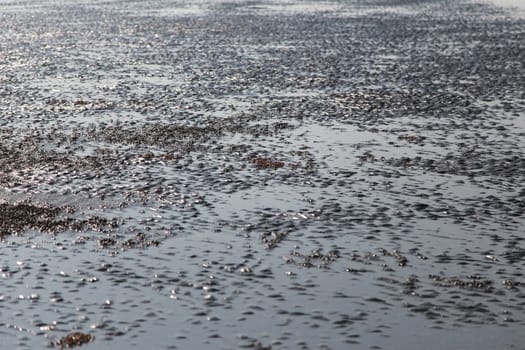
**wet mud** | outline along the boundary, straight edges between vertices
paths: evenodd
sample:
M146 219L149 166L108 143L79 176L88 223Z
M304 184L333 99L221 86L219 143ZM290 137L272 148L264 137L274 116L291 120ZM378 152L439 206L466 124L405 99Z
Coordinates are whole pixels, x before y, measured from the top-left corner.
M391 1L133 1L0 2L0 281L1 345L11 348L176 349L196 348L309 349L519 349L523 346L525 319L525 155L525 21L508 10L485 3L437 0Z

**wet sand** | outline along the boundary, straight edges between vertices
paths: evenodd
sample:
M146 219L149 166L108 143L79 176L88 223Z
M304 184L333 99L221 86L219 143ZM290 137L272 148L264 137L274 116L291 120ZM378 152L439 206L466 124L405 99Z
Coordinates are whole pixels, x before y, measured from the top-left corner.
M525 223L525 21L506 8L471 2L428 0L293 1L162 1L136 2L86 1L0 2L0 228L2 251L0 263L1 347L23 349L68 346L97 349L185 349L189 348L318 349L520 349L525 339L524 241Z

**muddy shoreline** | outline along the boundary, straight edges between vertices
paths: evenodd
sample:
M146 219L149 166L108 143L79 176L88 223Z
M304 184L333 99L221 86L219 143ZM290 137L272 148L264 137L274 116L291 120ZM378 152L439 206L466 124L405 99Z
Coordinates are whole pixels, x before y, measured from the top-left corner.
M86 2L0 2L0 143L1 333L5 346L23 349L69 346L98 349L153 348L353 349L436 348L519 349L524 340L525 268L525 20L498 6L442 0L386 1L204 1Z

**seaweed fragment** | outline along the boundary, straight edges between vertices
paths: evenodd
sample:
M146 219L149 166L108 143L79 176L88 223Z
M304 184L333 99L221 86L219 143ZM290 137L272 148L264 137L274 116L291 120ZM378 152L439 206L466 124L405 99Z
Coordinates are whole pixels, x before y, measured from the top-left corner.
M320 268L327 268L329 265L340 257L340 254L338 250L331 250L326 253L322 253L322 249L316 248L307 254L303 254L297 251L292 252L291 255L302 259L300 261L296 261L292 258L288 258L284 261L287 263L293 263L304 268L311 268L315 267Z
M255 164L257 168L262 169L277 169L282 167L285 165L284 162L280 161L270 158L259 157L255 157L250 161Z
M0 204L0 238L10 235L15 235L20 234L27 230L31 229L42 232L56 233L67 230L76 231L84 231L88 230L99 231L106 227L116 227L117 223L113 220L95 216L86 219L66 218L57 218L63 211L71 213L73 209L67 208L53 207L49 205L38 206L27 202L24 202L15 204L5 203Z
M378 248L379 252L384 256L390 256L396 259L398 263L399 266L404 267L407 265L408 261L408 260L405 255L400 254L400 252L396 250L394 250L391 252L383 248Z
M275 231L274 229L274 231L263 233L261 237L262 242L265 243L267 248L271 250L272 249L278 246L278 244L284 240L287 236L288 234L287 232Z
M493 282L489 280L484 280L478 276L470 276L465 279L461 279L457 277L453 277L449 278L444 277L435 275L430 275L429 278L433 280L437 286L444 287L458 287L462 289L472 289L483 290L489 292L494 289Z
M134 238L131 238L123 242L122 243L123 248L127 249L136 248L146 248L152 246L157 246L159 245L159 241L154 239L148 239L147 235L141 232L138 232L135 236Z
M70 348L94 341L95 338L92 335L80 332L73 332L61 338L56 342L56 346L60 348L61 349L66 348Z

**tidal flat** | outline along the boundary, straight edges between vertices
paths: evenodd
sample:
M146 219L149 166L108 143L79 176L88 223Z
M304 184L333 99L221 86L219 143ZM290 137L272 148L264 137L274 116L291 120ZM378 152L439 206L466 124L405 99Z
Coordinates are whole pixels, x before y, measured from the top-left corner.
M159 349L523 349L525 334L525 17L484 1L422 0L275 1L150 0L1 1L0 11L0 348Z

